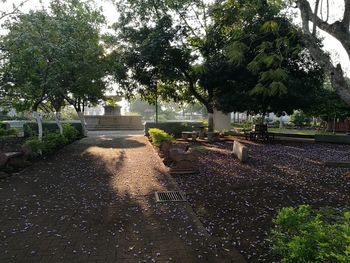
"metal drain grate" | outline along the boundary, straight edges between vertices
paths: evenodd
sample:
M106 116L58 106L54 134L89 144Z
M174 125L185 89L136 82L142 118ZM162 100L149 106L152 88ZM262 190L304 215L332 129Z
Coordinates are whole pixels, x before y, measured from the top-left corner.
M186 200L185 196L182 192L176 191L170 191L166 192L157 192L155 193L156 201L159 202L185 202Z

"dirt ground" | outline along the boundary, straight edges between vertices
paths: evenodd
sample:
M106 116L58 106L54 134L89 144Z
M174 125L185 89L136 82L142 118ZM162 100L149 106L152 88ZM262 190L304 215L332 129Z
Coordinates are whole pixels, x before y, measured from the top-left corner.
M278 142L270 144L262 144L244 141L248 148L250 158L247 163L241 164L232 154L232 141L211 144L201 143L188 143L193 147L199 147L199 162L200 174L175 176L180 188L186 192L189 201L202 222L209 232L220 239L223 245L234 247L242 253L248 262L268 262L279 261L271 251L270 232L273 226L272 220L279 208L307 204L317 208L327 206L342 209L350 207L350 178L345 175L350 169L344 168L327 168L322 165L325 160L350 161L350 145L343 145L297 142Z

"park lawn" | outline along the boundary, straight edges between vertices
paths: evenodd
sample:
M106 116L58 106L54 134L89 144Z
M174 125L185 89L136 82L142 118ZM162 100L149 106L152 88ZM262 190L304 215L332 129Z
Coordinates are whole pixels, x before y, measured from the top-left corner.
M273 128L269 128L268 131L274 133L290 134L301 135L340 135L347 135L344 133L340 133L326 132L318 130L302 129L287 129Z
M278 133L288 134L305 135L312 135L319 134L320 132L316 130L302 129L287 129L273 128L269 128L268 130L269 132Z

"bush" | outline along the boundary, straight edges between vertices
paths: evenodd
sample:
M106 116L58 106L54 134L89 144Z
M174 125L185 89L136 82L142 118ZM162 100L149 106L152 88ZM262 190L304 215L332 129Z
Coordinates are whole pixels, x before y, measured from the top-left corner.
M58 133L54 133L51 132L44 134L42 141L42 150L43 154L50 154L54 153L57 149L67 144L68 142L68 140L62 135Z
M231 123L231 126L235 128L251 129L253 124L253 122L248 121L244 121L242 122L235 122Z
M253 118L253 124L264 124L266 121L265 117L259 116L257 116Z
M18 130L14 128L6 129L0 128L0 137L3 136L11 136L18 135Z
M151 128L153 129L149 129L149 131L148 131L152 141L152 145L153 144L157 146L161 146L164 143L172 143L174 140L173 136L170 135L164 131L156 128Z
M274 242L273 250L282 257L282 262L350 262L350 211L341 213L331 209L327 209L313 210L309 205L303 205L296 208L284 208L280 210L277 216L273 221L276 225L276 229L272 230L272 239Z
M310 126L311 124L311 118L307 116L300 111L295 111L290 117L290 121L296 126L301 127L306 126Z
M0 129L8 129L9 128L9 124L8 123L0 122Z
M24 137L30 137L34 136L38 134L38 130L37 123L33 122L28 122L23 125ZM43 123L43 130L45 130L51 132L57 132L60 130L55 122L50 122L48 123ZM77 129L79 133L79 137L83 137L83 135L81 123L75 122L71 123L68 123L72 126Z
M197 127L205 125L201 122L161 122L157 124L154 122L146 122L145 125L145 135L149 135L149 129L153 128L157 128L162 130L169 134L173 135L175 137L181 137L181 132L184 131L189 131L194 129Z
M280 120L273 120L269 125L268 123L268 127L273 128L279 128L280 126Z
M72 142L78 139L79 137L79 131L74 127L70 124L67 123L62 125L63 129L63 134L66 139L70 142Z
M30 138L25 141L24 145L29 147L31 150L34 156L36 156L42 153L43 145L43 143L36 138Z
M62 135L58 133L54 132L45 132L41 141L37 138L32 137L27 140L26 139L25 145L30 147L30 148L34 155L35 156L42 154L45 155L53 154L55 151L68 143L68 140Z

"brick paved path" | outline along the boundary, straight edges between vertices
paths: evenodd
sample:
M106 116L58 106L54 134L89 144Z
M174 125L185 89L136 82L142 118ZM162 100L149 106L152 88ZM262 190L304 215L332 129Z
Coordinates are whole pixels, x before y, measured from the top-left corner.
M0 262L178 262L232 262L213 255L219 253L206 243L205 232L201 229L186 203L166 204L156 204L154 200L154 192L160 190L173 190L177 187L166 173L166 168L143 136L115 136L107 135L86 138L63 149L53 157L37 163L19 174L0 181Z

